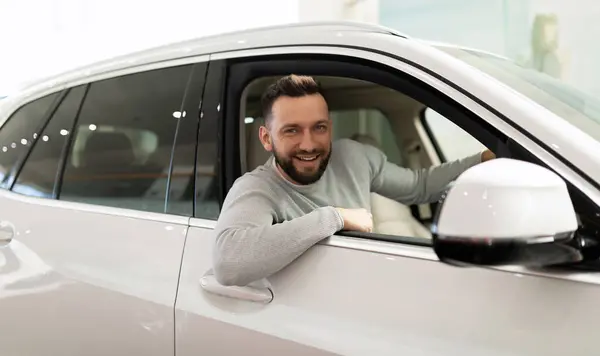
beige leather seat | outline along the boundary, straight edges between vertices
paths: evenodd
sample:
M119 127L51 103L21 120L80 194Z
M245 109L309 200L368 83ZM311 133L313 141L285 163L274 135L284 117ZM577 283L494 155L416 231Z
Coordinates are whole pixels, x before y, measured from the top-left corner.
M409 207L396 201L375 193L371 193L371 212L373 216L374 228L374 232L382 234L402 236L417 237L431 239L431 233L413 216ZM352 138L364 144L369 144L379 149L380 146L376 139L368 135L356 135Z
M431 233L417 220L412 216L410 208L405 205L376 193L371 193L371 212L373 215L375 233L402 236L417 237L431 239ZM245 124L246 128L245 145L247 148L245 166L245 171L250 171L263 164L269 159L270 153L265 150L258 137L258 132L259 128L262 124L262 120L256 118L253 123ZM369 136L364 135L356 138L356 140L365 144L371 144L378 148L379 145L375 139Z

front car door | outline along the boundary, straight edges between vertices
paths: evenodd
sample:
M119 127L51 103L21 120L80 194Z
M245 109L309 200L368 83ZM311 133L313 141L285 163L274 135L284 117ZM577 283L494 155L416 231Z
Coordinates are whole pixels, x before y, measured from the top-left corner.
M316 245L287 267L268 278L269 284L225 288L216 284L210 273L214 237L211 232L215 219L193 218L185 249L176 309L177 335L177 356L194 355L200 349L215 356L241 353L317 355L335 354L356 355L372 354L383 355L539 355L592 354L590 347L596 318L600 315L594 303L600 293L598 273L548 270L534 271L517 268L457 268L440 262L426 239L388 234L337 234ZM443 56L432 54L430 49L387 35L357 35L357 43L367 43L383 52L337 46L294 46L252 51L225 53L210 57L214 75L229 74L208 87L214 98L204 100L206 106L225 108L203 113L223 121L223 163L219 172L223 174L224 192L243 171L249 159L246 153L258 138L244 134L244 124L257 119L245 115L246 88L252 81L294 73L365 81L395 90L439 112L487 147L504 152L509 142L556 171L580 194L586 197L593 214L599 214L597 188L539 142L554 133L545 128L536 139L536 132L520 130L512 124L518 120L520 126L536 126L528 121L546 113L492 80L472 80L474 71ZM451 68L455 85L441 78L449 72ZM420 159L427 163L426 149L421 151ZM476 97L480 86L488 91ZM502 101L515 104L501 106Z
M174 355L174 307L180 265L189 219L193 214L193 188L198 111L207 63L200 58L197 63L163 63L92 76L83 83L67 83L62 90L26 104L9 117L0 130L0 147L5 155L1 159L4 189L0 191L0 223L3 240L0 247L0 355Z

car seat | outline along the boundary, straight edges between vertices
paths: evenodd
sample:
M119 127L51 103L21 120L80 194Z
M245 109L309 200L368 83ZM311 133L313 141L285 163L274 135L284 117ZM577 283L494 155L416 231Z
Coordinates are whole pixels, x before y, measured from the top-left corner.
M413 216L409 207L399 202L376 193L371 193L370 202L371 200L371 212L373 216L374 232L382 234L425 238L430 239L432 234ZM375 138L369 135L361 134L356 134L350 138L356 141L374 146L380 150L380 146Z

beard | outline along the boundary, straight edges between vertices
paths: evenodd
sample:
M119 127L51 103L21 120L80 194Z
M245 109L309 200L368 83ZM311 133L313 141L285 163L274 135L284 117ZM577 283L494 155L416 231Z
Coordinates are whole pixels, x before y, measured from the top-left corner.
M331 155L332 145L330 142L330 149L325 157L325 150L299 151L288 157L284 157L278 154L276 147L273 144L273 150L272 152L276 162L281 169L294 181L302 185L308 185L317 182L323 175L327 167ZM294 165L293 156L302 154L319 154L321 161L316 171L311 173L305 173L298 171Z

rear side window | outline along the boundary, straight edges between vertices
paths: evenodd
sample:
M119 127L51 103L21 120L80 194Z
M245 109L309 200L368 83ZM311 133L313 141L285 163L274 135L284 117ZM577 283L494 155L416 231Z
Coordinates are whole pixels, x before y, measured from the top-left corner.
M53 93L27 104L23 106L14 113L0 129L0 177L1 187L6 188L8 183L7 179L12 170L28 151L33 141L37 139L48 113L53 103L58 97L59 93Z
M187 65L133 74L92 83L87 94L79 115L66 163L59 199L109 206L156 212L166 212L165 196L178 120L181 116L184 95L188 82L192 65ZM189 180L192 185L193 162Z
M54 196L56 178L58 173L61 168L61 159L64 155L69 136L70 136L75 118L80 107L85 90L85 86L82 86L71 89L55 111L46 127L38 137L12 189L14 191L26 195L50 198Z

